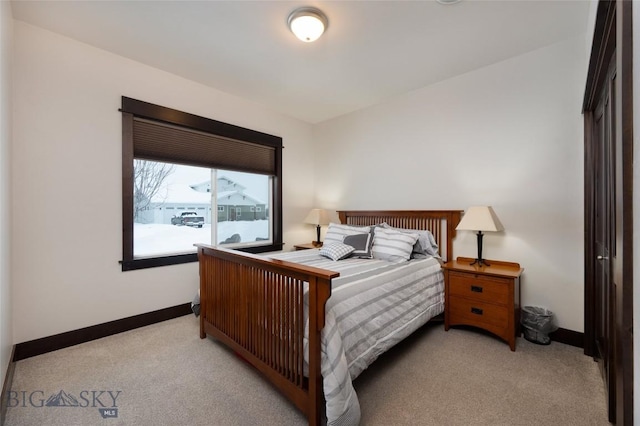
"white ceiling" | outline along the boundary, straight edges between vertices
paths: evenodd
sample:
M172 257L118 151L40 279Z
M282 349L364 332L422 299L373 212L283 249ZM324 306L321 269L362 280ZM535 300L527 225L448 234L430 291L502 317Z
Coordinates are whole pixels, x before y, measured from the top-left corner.
M285 114L312 123L316 123L375 104L404 93L460 74L582 34L586 31L590 2L586 0L561 1L543 0L531 1L519 0L499 1L464 0L454 5L443 5L433 0L409 1L40 1L12 1L12 11L15 18L221 90L268 106ZM286 25L287 15L298 6L314 6L323 10L329 18L329 29L316 43L302 43L291 34Z

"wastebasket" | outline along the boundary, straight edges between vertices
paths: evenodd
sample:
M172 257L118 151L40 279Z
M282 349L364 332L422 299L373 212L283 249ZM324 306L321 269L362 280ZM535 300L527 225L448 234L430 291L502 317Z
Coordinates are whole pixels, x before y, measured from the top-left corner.
M555 324L553 312L544 308L529 306L524 306L521 311L521 322L525 339L536 344L548 345L551 341L549 333L556 331L558 327Z

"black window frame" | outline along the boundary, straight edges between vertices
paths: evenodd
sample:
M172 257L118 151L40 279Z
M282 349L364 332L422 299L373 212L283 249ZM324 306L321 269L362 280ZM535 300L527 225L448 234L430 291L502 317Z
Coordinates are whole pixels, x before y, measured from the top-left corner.
M124 271L188 263L197 261L197 253L138 258L134 258L133 235L133 194L134 158L141 158L134 155L134 119L143 119L159 125L163 124L196 131L213 136L237 141L243 144L249 143L259 147L269 147L274 149L272 183L273 206L272 227L272 241L266 244L237 248L241 252L260 253L283 250L282 207L282 138L272 135L207 118L138 100L122 96L121 112L122 116L122 192L123 258L120 262ZM199 165L178 160L173 163L188 165ZM163 160L171 162L171 157Z

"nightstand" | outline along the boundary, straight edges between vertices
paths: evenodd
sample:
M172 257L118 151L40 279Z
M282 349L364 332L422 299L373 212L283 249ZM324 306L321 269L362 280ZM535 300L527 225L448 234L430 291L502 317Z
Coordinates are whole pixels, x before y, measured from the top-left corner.
M490 266L470 265L474 259L459 257L454 261L448 262L443 266L445 279L445 330L449 330L450 326L457 325L468 325L480 328L490 332L504 340L509 344L511 351L515 351L516 338L520 333L520 283L523 270L518 263L489 260Z
M318 245L314 245L314 243L309 243L305 244L302 244L294 245L294 250L299 251L297 250L302 250L318 248L322 247L322 243L321 243Z

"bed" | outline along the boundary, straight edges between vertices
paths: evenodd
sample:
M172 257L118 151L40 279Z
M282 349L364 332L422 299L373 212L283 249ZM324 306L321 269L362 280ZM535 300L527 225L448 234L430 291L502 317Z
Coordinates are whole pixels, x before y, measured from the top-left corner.
M330 238L339 226L327 232L324 248L262 256L197 244L200 270L200 338L210 336L228 346L257 369L306 415L310 425L319 424L325 412L328 424L356 425L360 417L360 409L351 382L382 353L444 310L444 283L439 260L429 256L404 262L390 262L386 260L348 258L336 261L325 258L328 252L341 245ZM398 232L413 236L412 230L429 230L440 260L452 259L452 241L462 212L458 210L432 211L339 211L340 223L354 229L381 224L371 235L394 235Z

